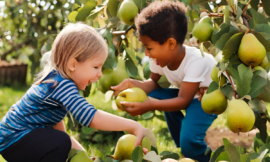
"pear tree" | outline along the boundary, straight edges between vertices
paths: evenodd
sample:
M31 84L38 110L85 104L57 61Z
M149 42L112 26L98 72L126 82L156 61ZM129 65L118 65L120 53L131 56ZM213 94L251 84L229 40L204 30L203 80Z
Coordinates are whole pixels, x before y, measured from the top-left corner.
M213 81L210 85L203 99L208 109L209 100L217 103L210 109L205 111L213 114L217 108L219 110L216 114L226 113L228 126L231 131L237 133L249 131L254 128L258 128L260 132L258 138L263 143L267 143L269 137L267 133L267 124L270 120L266 105L270 102L270 79L268 74L270 69L270 2L267 0L179 0L187 6L188 30L186 37L185 44L199 48L204 58L204 52L210 53L216 57L219 53L221 56L211 76ZM134 16L150 4L153 0L88 0L62 1L56 1L55 8L59 9L49 13L39 12L30 5L20 5L23 0L8 1L11 6L9 12L20 10L18 6L24 7L37 15L44 14L47 16L44 20L33 23L31 28L24 33L25 38L34 34L34 26L41 25L43 30L39 33L48 33L42 38L43 34L39 34L36 41L31 41L32 44L44 53L50 50L53 39L63 26L63 22L76 22L81 21L95 28L98 33L107 41L108 47L108 57L103 67L104 81L101 79L99 83L90 85L82 94L86 97L100 90L110 99L112 93L109 87L118 84L123 80L127 78L142 80L148 79L150 75L149 62L145 57L144 48L138 38L137 30L134 24ZM231 161L245 161L262 158L266 155L265 150L270 150L268 145L260 145L257 150L256 154L243 154L231 144L227 140L223 140L224 146L219 148L212 156L211 161L229 159L235 159ZM29 19L22 21L15 20L24 16L19 14L12 15L6 15L15 21L16 25L12 26L12 30L16 31L16 27L21 28L25 23L30 25L34 17L32 13ZM145 115L140 117L140 120L150 120L154 117L164 120L164 117L154 112L150 112ZM61 21L53 21L51 26L51 20L49 14L54 18L58 16L57 12L66 13L66 17L61 17ZM158 83L163 87L171 86L163 75ZM145 158L156 158L159 153L153 152ZM60 5L64 6L65 2L69 2L70 6L66 8L62 12ZM134 154L141 154L141 149L138 148L133 151ZM5 26L0 28L6 30L10 25L6 22ZM44 29L49 25L57 30ZM1 41L4 34L9 33L1 33ZM35 0L30 1L35 4ZM23 33L17 32L19 35ZM25 13L25 16L30 16Z

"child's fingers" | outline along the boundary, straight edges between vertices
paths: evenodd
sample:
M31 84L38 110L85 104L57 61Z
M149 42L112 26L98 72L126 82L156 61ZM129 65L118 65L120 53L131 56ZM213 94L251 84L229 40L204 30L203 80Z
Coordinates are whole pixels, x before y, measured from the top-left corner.
M147 154L148 150L149 149L143 148L143 151L145 155Z

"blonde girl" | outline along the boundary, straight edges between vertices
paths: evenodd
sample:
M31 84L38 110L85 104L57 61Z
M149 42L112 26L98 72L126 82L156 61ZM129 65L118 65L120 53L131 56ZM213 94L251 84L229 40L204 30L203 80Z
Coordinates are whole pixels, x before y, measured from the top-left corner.
M68 154L71 148L84 149L75 139L68 136L65 129L63 119L69 111L76 120L85 126L105 131L126 131L137 136L135 145L139 145L147 130L138 123L134 121L116 116L97 109L86 101L79 93L79 90L84 90L86 86L97 81L102 75L102 67L107 57L107 45L103 38L91 27L80 22L75 24L69 24L59 33L54 42L52 47L50 60L45 66L43 71L38 74L35 82L21 99L11 107L0 123L0 152L5 159L9 162L65 162Z

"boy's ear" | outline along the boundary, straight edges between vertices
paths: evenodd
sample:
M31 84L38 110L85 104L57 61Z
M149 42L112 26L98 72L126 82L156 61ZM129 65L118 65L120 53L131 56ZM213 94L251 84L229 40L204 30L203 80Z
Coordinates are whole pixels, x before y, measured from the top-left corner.
M75 72L77 61L75 58L71 58L68 62L68 69L73 72L74 70Z
M167 40L168 46L169 44L169 49L174 49L176 46L177 45L177 41L173 38L168 38Z

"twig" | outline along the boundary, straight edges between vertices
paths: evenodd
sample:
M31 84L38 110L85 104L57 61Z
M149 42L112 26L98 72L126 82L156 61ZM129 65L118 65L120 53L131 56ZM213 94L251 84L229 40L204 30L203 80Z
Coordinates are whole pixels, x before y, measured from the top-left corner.
M250 4L251 0L249 0L249 1L246 5L242 12L242 15L244 13L248 5Z
M229 4L232 9L234 16L235 14L235 12L233 6L227 1L229 0L226 0L228 4Z
M245 32L245 36L249 31L250 29L249 29Z
M206 10L202 10L201 13L203 12L207 12L209 17L222 17L225 15L222 13L211 13L210 11Z
M228 77L233 89L233 95L235 99L236 97L236 91L234 85L230 76L230 75L226 69L226 74Z

